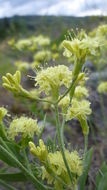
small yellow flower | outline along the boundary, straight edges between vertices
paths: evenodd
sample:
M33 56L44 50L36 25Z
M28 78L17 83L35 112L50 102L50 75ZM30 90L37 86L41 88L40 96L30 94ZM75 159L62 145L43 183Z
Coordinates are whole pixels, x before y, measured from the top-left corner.
M81 86L77 86L75 90L74 97L79 99L84 97L88 97L89 96L88 91L86 88L86 87Z

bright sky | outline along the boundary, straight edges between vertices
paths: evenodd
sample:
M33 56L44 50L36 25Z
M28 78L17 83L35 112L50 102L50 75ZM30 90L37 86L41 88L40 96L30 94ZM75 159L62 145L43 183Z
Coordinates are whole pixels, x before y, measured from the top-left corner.
M107 15L107 0L0 0L0 18L5 17L9 17L15 15L64 15L69 16L71 15L76 16L103 15Z

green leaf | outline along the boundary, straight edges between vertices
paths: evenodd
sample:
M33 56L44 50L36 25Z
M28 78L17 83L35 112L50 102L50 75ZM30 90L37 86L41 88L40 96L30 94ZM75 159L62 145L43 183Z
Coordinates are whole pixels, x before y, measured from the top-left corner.
M17 167L15 163L7 156L8 155L3 152L2 151L0 148L0 160L1 160L10 166Z
M91 163L92 159L93 152L93 148L91 148L86 154L84 162L84 171L82 176L80 177L79 182L80 188L81 190L85 190L85 186L87 178Z
M106 163L103 163L96 177L96 190L106 190L107 188L107 179L106 181L107 177L107 167Z
M100 181L98 186L97 190L107 190L107 173L105 173L105 174Z
M12 142L6 142L6 143L9 148L17 158L22 164L24 161L24 157L21 153L20 149L20 145L19 147L16 143Z
M46 146L47 144L48 149L50 152L54 152L55 145L51 137L48 137L47 140Z
M24 162L24 156L23 158L20 152L20 145L19 147L16 143L9 141L7 141L3 140L0 136L0 145L1 143L3 147L7 149L6 150L16 157L16 158L22 162ZM6 156L4 152L2 152L1 148L0 151L0 160L4 161L6 163L11 166L16 167L15 163L10 160L12 159L8 159L10 158Z
M18 172L20 173L0 173L0 179L3 180L11 182L20 182L18 181L22 182L20 181L26 181L27 179L22 172Z

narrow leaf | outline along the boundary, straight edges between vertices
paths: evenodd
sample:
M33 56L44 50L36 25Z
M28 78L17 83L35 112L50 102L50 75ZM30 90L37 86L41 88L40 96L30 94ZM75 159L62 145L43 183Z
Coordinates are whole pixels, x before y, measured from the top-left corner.
M3 180L13 182L26 181L27 180L23 173L21 172L19 173L0 173L0 179Z
M96 190L99 188L100 183L102 183L101 180L102 182L104 177L107 173L107 167L106 163L103 163L100 169L99 170L99 171L96 177ZM107 184L106 183L106 185L107 185Z
M85 186L87 178L91 163L92 159L93 151L92 147L86 154L84 162L84 170L83 174L80 178L79 181L80 188L81 190L85 190Z

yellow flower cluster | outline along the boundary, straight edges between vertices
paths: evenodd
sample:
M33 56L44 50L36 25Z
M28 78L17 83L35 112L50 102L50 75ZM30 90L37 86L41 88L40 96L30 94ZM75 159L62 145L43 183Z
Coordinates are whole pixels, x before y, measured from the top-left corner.
M37 120L32 119L32 118L25 117L22 117L15 119L10 123L10 127L8 129L8 135L10 139L14 140L16 136L17 137L20 133L21 135L22 138L26 138L27 137L32 139L34 136L34 135L39 133L39 128L37 124Z
M72 173L78 175L76 176L80 176L82 173L82 168L83 170L82 163L82 162L79 156L77 151L71 152L71 153L67 150L65 150L65 155L69 166ZM54 171L57 175L61 175L63 173L67 172L67 170L64 163L62 155L60 151L58 151L54 153L49 153L48 156L49 163L50 163Z
M59 96L59 91L61 86L63 85L67 87L68 87L72 80L72 72L68 69L69 68L63 65L59 65L54 67L49 67L46 69L42 70L38 72L36 78L35 77L36 85L36 86L39 85L39 88L40 92L45 92L45 94L50 95L48 94L52 94L52 96L56 98L57 97Z
M7 111L4 107L0 107L0 123L4 117L7 113Z
M84 97L88 97L89 96L88 89L87 91L86 87L81 86L77 86L75 89L74 97L80 99Z
M15 65L19 71L26 71L30 68L30 64L28 62L18 61L14 63L16 64Z
M58 105L60 106L58 107L62 107L61 108L63 112L63 113L67 113L66 112L68 108L70 103L70 98L68 94L67 96L66 96L60 101Z
M39 146L36 147L34 144L35 143L29 142L29 144L31 153L35 156L43 163L42 170L42 178L43 180L46 179L48 184L54 184L56 188L57 187L62 187L61 181L60 183L55 177L56 176L58 176L66 185L70 185L71 184L67 170L64 163L62 155L60 151L57 151L53 153L48 153L47 149L42 140L39 141ZM67 150L65 150L65 153L68 164L71 171L73 175L73 180L72 184L73 186L75 182L76 183L77 178L82 175L83 169L83 163L77 151L71 152L71 153ZM50 170L46 168L50 167L48 168L51 168L51 171L48 171ZM51 172L54 172L52 173L56 175L54 177ZM48 167L47 166L48 164Z
M103 25L101 25L97 28L96 33L97 36L101 36L107 38L107 24Z
M19 50L23 50L31 46L31 41L28 39L21 39L20 41L19 39L17 43L16 41L15 48Z
M89 96L88 91L86 88L87 87L82 86L78 86L75 88L74 97L74 98L80 100L85 97L88 97ZM66 96L59 102L59 106L61 107L63 112L66 113L67 110L70 104L70 96L68 95Z
M50 41L51 42L49 37L46 37L42 35L38 35L40 36L34 37L31 38L32 42L38 45L39 46L46 46L50 45Z
M15 48L21 51L22 50L27 50L34 51L42 46L43 47L48 46L50 43L50 39L47 37L42 36L44 35L40 35L38 36L33 36L29 38L23 39L21 39L16 42L15 41L14 39L11 40L7 43L10 45L14 48Z
M107 93L107 82L101 82L98 87L98 92L101 93Z
M94 38L91 38L87 36L84 37L86 38L80 39L82 40L75 38L71 41L67 40L64 40L63 43L62 43L66 51L67 56L70 57L71 55L75 55L77 59L81 60L85 60L85 59L88 54L92 54L95 55L96 51L99 46L99 45L98 41Z
M42 51L38 51L34 56L34 61L41 62L43 62L41 61L45 62L50 60L52 56L50 51L48 50L40 50Z
M81 125L83 134L86 135L88 135L89 131L89 128L87 122L87 116L91 114L90 102L88 100L84 100L78 101L77 99L73 99L72 102L72 106L68 108L68 110L66 116L66 120L70 120L74 118L77 118L79 121Z
M91 114L90 102L87 100L77 101L79 100L73 99L72 101L72 105L73 106L69 107L66 118L68 120L70 120L74 118L80 119L81 118L86 119L86 116Z

